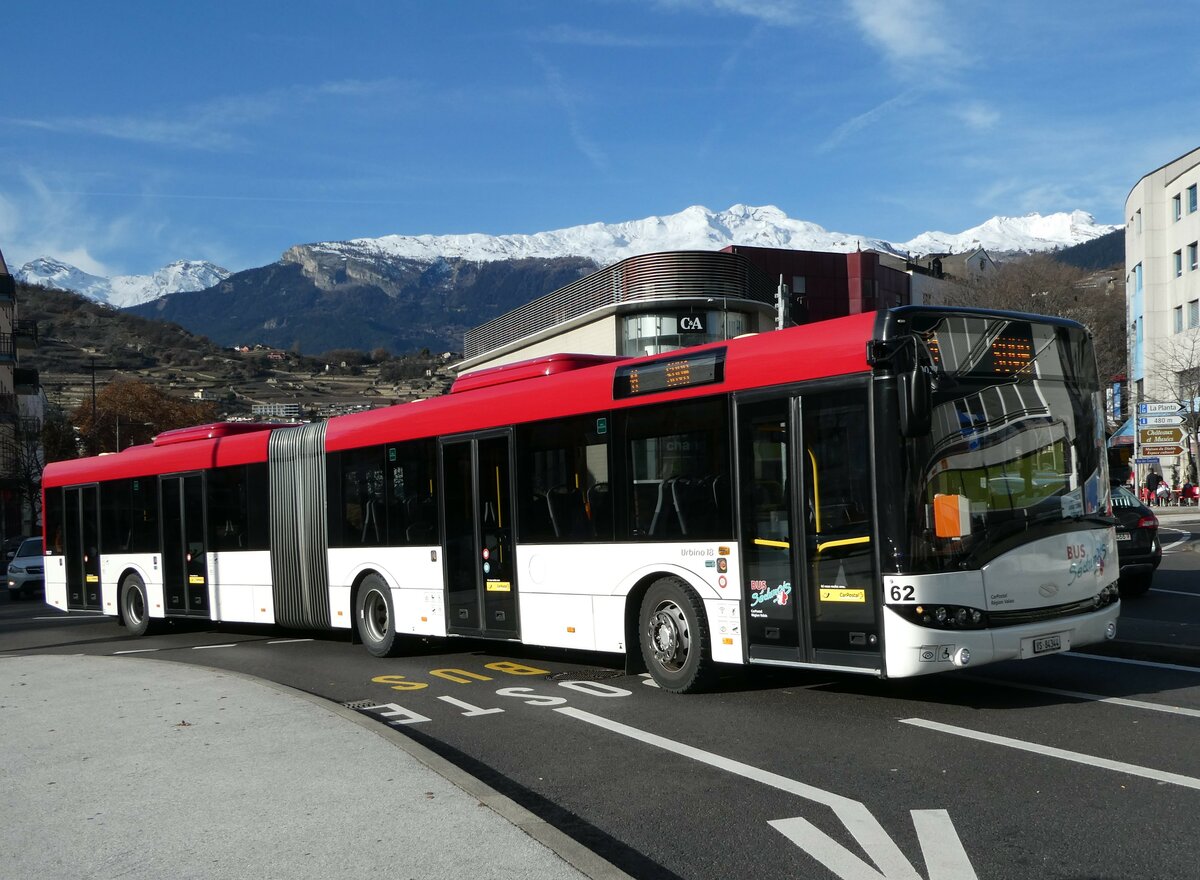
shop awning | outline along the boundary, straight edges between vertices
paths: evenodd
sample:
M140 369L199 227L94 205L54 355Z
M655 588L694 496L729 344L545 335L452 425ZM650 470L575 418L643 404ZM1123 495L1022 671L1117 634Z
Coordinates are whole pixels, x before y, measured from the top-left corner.
M1113 447L1130 446L1134 445L1134 434L1133 419L1131 415L1110 437L1108 441L1108 446Z

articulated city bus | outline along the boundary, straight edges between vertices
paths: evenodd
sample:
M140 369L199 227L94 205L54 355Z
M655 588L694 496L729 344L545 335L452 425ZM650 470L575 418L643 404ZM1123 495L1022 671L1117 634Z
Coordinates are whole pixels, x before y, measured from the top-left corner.
M1119 605L1101 398L1090 336L1075 322L1022 314L905 306L640 358L555 355L464 375L445 396L297 426L221 423L165 432L146 445L99 457L49 464L44 473L47 602L59 608L114 614L136 636L174 617L351 630L374 656L393 656L417 637L473 637L625 654L630 671L648 670L660 686L681 693L708 685L720 664L770 664L902 677L1053 653L1114 637Z

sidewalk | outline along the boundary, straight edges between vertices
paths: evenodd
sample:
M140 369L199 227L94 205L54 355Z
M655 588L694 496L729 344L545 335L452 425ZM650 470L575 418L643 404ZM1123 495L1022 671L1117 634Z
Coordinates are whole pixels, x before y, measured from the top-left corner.
M5 807L0 815L0 846L5 880L213 878L385 876L395 878L624 878L628 876L511 801L399 733L352 711L291 689L228 672L148 659L40 655L0 658L0 789Z

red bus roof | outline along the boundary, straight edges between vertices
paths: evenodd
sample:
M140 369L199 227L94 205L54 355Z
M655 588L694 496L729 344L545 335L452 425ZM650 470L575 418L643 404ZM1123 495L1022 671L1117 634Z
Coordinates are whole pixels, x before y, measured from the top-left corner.
M650 402L687 399L778 384L867 372L866 344L874 335L878 314L871 312L686 349L688 353L725 348L723 382L656 393L650 397L613 400L614 376L619 367L659 361L682 352L638 358L585 355L557 355L485 371L459 379L453 394L329 419L326 430L326 450L333 451L439 435L450 435L500 426L624 408ZM220 426L206 425L161 435L169 442L130 448L117 454L47 464L42 485L51 487L266 461L269 431L287 426L258 424L257 430L227 431Z

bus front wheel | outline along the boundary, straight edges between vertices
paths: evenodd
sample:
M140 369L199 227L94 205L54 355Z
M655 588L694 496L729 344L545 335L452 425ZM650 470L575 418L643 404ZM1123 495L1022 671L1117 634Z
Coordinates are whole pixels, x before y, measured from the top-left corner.
M674 693L687 693L701 690L710 685L716 676L708 647L708 629L701 600L682 580L672 577L660 579L651 585L642 602L639 619L640 644L645 663L653 679L661 688Z
M367 576L360 585L356 601L356 621L360 639L370 654L377 657L389 657L398 655L401 641L395 629L395 620L389 587L381 576L373 574Z
M122 584L120 595L120 607L123 620L127 629L132 636L139 637L147 634L151 628L151 620L148 609L149 605L145 583L140 576L131 573Z

